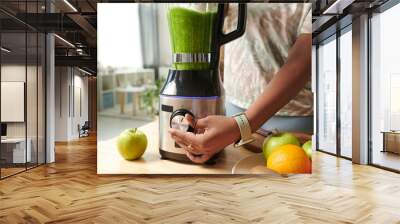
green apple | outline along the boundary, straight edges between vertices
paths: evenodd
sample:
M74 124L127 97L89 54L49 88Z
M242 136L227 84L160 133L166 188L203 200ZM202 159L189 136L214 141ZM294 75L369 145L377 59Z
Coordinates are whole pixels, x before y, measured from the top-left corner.
M118 137L117 141L117 145L119 152L124 159L129 160L133 160L137 159L141 157L145 151L147 146L147 138L145 134L135 128L130 128L132 129L127 129L121 133Z
M300 143L296 136L291 133L285 132L284 133L280 133L274 134L270 137L265 139L263 143L263 153L266 160L267 160L269 156L272 152L275 149L280 146L288 144L291 144L295 145L300 146Z
M312 141L310 140L306 142L305 142L302 147L306 153L310 160L311 158L312 160Z

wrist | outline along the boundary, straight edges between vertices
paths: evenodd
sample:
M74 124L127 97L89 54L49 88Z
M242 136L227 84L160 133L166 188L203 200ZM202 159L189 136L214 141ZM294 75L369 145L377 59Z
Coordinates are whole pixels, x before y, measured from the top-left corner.
M257 126L253 123L255 123L255 116L254 118L253 113L250 113L252 112L248 110L244 112L245 115L249 123L251 130L252 134L253 133L258 129L254 126Z
M250 126L249 122L245 113L239 113L235 115L233 115L233 116L235 123L236 123L239 130L239 136L238 141L235 142L235 147L238 147L249 143L253 141L251 126Z
M236 121L235 118L231 117L229 117L230 122L232 127L234 127L230 130L233 130L232 135L233 140L236 141L240 139L241 137L240 130L239 126Z

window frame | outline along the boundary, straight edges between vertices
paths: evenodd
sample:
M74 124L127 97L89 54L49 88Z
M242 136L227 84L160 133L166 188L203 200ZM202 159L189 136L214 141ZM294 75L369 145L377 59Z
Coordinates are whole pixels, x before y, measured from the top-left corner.
M368 66L367 70L368 90L368 106L367 104L368 109L367 113L368 123L368 134L367 138L368 140L368 144L367 161L368 165L379 168L385 170L397 173L400 173L400 169L396 169L382 165L373 162L373 143L372 120L372 89L372 41L372 22L373 14L379 14L383 13L388 10L397 5L400 4L400 1L396 0L389 0L384 3L378 7L368 11L368 30L367 34L368 42Z
M0 8L2 13L4 13L23 25L24 29L23 30L15 31L15 33L20 33L25 35L25 50L25 77L24 110L24 125L25 133L23 138L25 139L25 165L21 170L8 175L3 176L2 169L3 169L0 165L0 180L2 180L38 167L47 163L47 89L47 42L48 44L47 35L48 33L37 29L17 18L7 11L1 8ZM27 92L28 74L28 34L34 34L36 37L36 58L35 63L36 69L35 73L36 77L36 123L36 137L32 137L37 139L36 149L36 162L28 165L27 159L28 135ZM39 100L38 96L39 90L39 86L38 77L39 73L38 69L39 63L39 34L43 34L42 45L43 49L41 49L43 54L42 56L44 61L41 73L42 73L42 82L44 90L43 94L44 98L42 100L43 105L41 105L44 113L43 117L40 118L44 126L42 152L43 162L39 162L39 112ZM3 58L0 52L0 83L2 79L1 72ZM36 4L36 13L39 13L38 5L40 1L36 0L32 2ZM0 46L2 39L2 34L11 32L0 30ZM27 14L27 6L25 3L25 17ZM45 8L45 13L48 13L48 7ZM0 159L1 157L1 145L0 143ZM1 111L1 104L0 109Z
M352 21L340 28L337 28L336 32L330 35L325 38L320 40L315 44L316 48L315 55L316 59L316 80L315 78L316 84L316 106L314 114L316 117L316 150L321 152L341 158L352 161L352 158L342 155L341 150L341 130L340 107L341 100L340 93L341 70L340 63L340 37L346 33L352 31ZM319 77L320 79L319 70L319 62L318 64L319 55L318 50L321 44L330 42L331 41L336 41L336 102L336 153L329 152L319 147L319 109L320 111L319 104L319 90L318 92L319 86ZM343 19L348 21L348 17L344 17ZM339 19L338 23L341 21Z

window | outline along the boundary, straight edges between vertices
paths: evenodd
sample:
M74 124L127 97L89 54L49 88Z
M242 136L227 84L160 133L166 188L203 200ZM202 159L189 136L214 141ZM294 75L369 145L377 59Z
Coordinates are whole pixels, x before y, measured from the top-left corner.
M318 149L324 151L331 153L336 153L336 105L336 78L337 74L336 67L336 37L335 35L319 45L318 50L318 84L317 88L318 92L318 109L317 107L318 115Z
M11 26L4 23L0 30L0 45L1 49L0 66L0 73L1 91L0 103L2 135L0 147L0 178L4 178L37 166L44 163L46 157L45 152L45 62L46 54L45 49L46 39L44 34L23 25L15 25L12 23L15 19L4 13L0 13L0 17L4 20L10 21ZM39 6L44 5L44 1L36 1L34 2L19 2L20 11L17 12L21 15L25 13L38 13L42 10Z
M98 60L101 65L105 67L109 66L127 68L142 68L142 64L141 45L140 36L139 13L138 4L110 4L104 3L98 5Z
M340 43L340 95L339 93L340 99L340 152L341 156L352 158L352 93L352 38L351 25L343 30L341 35L339 39Z
M372 143L371 154L371 161L373 164L397 170L400 170L400 103L399 99L400 91L400 64L398 58L398 54L400 51L400 34L396 28L400 19L400 4L399 4L379 14L375 14L371 19L371 61L371 75L370 84L371 88L370 107L370 118L371 122L370 129L370 135Z

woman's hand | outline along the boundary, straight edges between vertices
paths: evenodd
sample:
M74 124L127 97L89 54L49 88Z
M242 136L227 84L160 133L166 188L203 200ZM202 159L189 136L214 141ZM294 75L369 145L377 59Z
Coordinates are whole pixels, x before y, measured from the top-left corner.
M230 117L213 115L200 119L195 122L188 117L185 118L195 127L195 133L182 131L175 129L169 129L169 132L174 140L182 147L186 150L186 154L189 159L196 163L203 163L230 144L234 142L240 138L240 133L239 128L234 118Z

